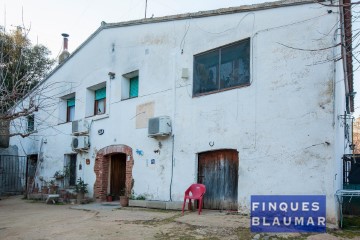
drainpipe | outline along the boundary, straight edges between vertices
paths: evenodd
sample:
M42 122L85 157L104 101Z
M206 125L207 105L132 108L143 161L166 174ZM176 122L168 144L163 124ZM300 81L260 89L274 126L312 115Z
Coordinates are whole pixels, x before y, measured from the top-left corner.
M177 60L176 56L173 56L174 61L173 64L174 73L173 88L173 114L171 127L172 129L172 154L171 159L172 157L171 166L171 177L170 181L169 198L171 202L172 200L172 190L173 174L175 159L174 154L175 138L174 131L176 112L176 83L177 77L176 58ZM175 55L174 53L173 55Z

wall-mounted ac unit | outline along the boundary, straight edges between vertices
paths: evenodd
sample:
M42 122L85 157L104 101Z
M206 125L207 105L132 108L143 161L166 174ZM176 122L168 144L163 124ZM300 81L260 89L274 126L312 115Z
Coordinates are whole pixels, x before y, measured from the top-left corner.
M89 122L84 119L79 119L81 120L73 121L72 124L72 131L73 135L85 134L89 132Z
M71 145L73 150L84 150L89 149L90 145L89 141L89 137L87 136L75 136L77 137L73 137L72 140Z
M170 135L172 130L171 127L171 121L169 117L167 116L159 116L161 117L149 118L148 125L148 136L151 137L162 136L166 136Z

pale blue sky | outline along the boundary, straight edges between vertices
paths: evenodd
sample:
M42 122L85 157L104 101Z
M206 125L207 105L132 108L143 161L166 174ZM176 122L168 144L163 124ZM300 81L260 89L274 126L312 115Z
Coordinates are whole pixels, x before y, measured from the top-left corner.
M69 51L72 52L94 32L100 25L101 21L109 22L119 22L129 20L144 18L145 8L145 0L57 0L0 0L0 25L4 26L6 24L7 29L24 24L25 28L30 28L29 36L33 43L37 42L46 46L51 50L54 58L60 53L62 48L62 40L61 33L67 33L70 35L69 40ZM148 4L147 17L153 16L157 17L182 13L192 12L259 3L266 2L271 2L274 0L168 0L148 0ZM355 117L360 116L360 84L358 84L358 71L356 71L354 80L355 86L355 91L358 93L355 99ZM358 68L358 64L354 62L354 69ZM359 29L357 22L353 29Z
M90 35L100 26L101 21L110 22L119 22L129 20L144 18L145 12L145 0L60 0L0 0L0 19L0 25L4 25L4 22L9 30L11 26L22 25L22 20L26 28L31 27L30 38L34 43L38 42L48 47L56 57L61 50L62 42L61 32L70 34L69 41L69 49L71 53L74 50ZM215 9L219 8L264 2L263 0L162 0L148 0L148 5L147 16L150 17L154 14L155 17L190 12Z

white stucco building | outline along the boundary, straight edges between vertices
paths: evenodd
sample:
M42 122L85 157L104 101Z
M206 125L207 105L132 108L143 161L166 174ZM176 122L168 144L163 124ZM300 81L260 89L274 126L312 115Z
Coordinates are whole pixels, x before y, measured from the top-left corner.
M251 195L327 195L327 220L335 222L337 218L337 207L334 192L342 187L342 155L350 152L344 132L345 121L342 116L353 112L351 61L346 56L345 41L346 25L343 8L320 5L311 1L287 0L277 2L118 23L104 23L74 52L59 65L42 83L51 86L44 93L50 106L35 113L34 128L37 132L27 138L13 137L10 144L19 148L18 155L38 155L38 175L49 180L66 165L71 166L72 172L89 184L89 197L100 200L110 193L119 194L123 188L135 195L145 195L149 200L182 201L185 189L193 182L204 182L207 188L205 207L221 209L237 209L248 213ZM148 120L163 116L159 122L165 133L171 128L168 136L148 137ZM80 131L88 122L88 129L77 137L75 121ZM153 120L150 131L157 132L157 119ZM71 148L75 137L78 142L78 149ZM38 179L35 184L42 185Z

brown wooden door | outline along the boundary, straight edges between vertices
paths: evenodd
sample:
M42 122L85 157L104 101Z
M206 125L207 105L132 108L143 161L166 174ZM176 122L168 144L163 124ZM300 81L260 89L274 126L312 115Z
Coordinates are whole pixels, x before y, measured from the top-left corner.
M115 196L120 196L125 188L126 174L126 155L124 154L116 154L111 156L111 160L110 181L110 193Z
M238 152L235 150L218 150L216 151L206 152L198 154L198 182L204 184L206 187L206 193L204 196L204 208L212 209L216 209L237 210L238 208L237 200L238 178Z

